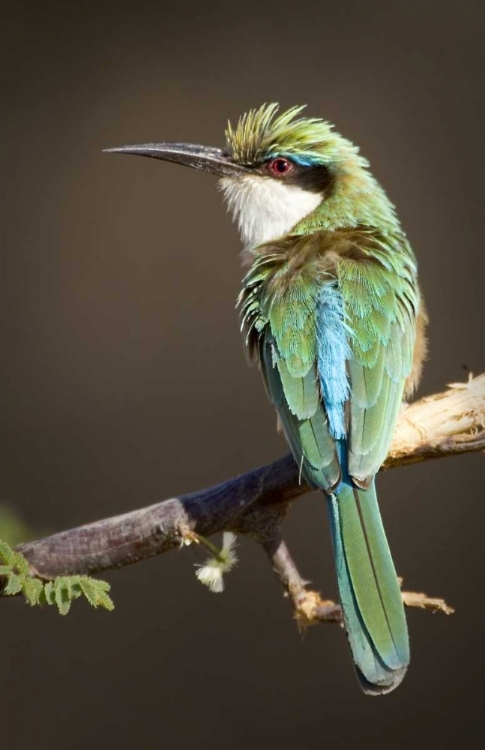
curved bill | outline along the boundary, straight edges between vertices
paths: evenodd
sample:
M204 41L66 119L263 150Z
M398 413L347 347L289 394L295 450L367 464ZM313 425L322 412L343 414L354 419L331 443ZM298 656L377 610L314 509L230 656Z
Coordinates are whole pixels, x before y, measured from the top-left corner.
M201 170L220 176L234 176L238 174L246 173L250 171L247 167L234 162L228 154L218 148L181 143L146 143L148 144L134 145L105 149L106 153L116 153L145 156L164 160Z

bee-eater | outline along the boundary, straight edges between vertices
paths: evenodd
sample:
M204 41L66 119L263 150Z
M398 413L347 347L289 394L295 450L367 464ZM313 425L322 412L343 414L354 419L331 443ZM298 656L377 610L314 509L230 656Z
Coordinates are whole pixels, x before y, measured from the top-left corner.
M270 104L244 114L235 128L228 124L225 149L176 143L155 143L117 148L109 151L153 157L217 174L224 196L240 228L246 269L239 301L250 354L258 360L269 397L274 406L302 476L310 486L323 491L328 508L341 606L350 649L362 689L373 696L389 692L401 683L409 663L409 642L401 592L378 507L374 479L387 454L402 401L417 385L425 352L426 315L418 287L416 260L392 205L355 146L335 132L326 120L299 117L303 107L295 107L278 116L278 105Z

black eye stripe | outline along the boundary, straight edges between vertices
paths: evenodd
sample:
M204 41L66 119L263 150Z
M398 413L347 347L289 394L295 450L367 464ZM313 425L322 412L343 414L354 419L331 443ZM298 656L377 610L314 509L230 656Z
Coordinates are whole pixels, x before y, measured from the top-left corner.
M261 166L258 171L276 180L282 181L286 184L296 185L308 191L320 193L330 186L332 179L332 175L330 169L325 165L319 165L311 166L298 164L289 157L273 157L264 162ZM289 168L280 172L277 166L278 162L288 164Z

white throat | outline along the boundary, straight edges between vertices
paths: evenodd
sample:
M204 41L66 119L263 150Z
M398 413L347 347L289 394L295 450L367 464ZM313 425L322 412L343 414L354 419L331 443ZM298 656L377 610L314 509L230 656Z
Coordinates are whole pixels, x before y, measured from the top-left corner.
M273 179L254 175L246 175L242 177L221 179L220 184L229 207L238 225L245 248L250 248L285 235L300 221L314 210L321 203L322 195L314 192L307 191L295 185L286 185Z

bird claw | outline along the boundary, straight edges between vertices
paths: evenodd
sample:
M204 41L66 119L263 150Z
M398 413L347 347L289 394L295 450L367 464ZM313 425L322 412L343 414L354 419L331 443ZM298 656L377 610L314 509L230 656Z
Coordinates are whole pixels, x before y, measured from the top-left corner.
M306 590L297 596L297 598L294 602L295 612L295 616L300 631L304 631L307 627L323 622L342 622L341 607L331 600L323 600L318 592L311 590Z

